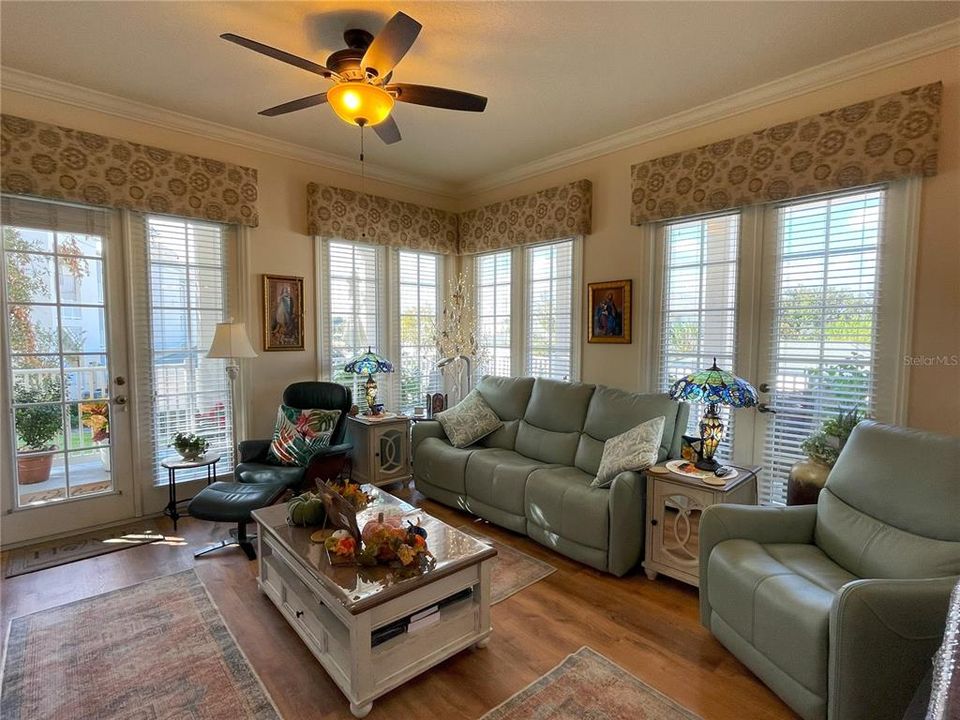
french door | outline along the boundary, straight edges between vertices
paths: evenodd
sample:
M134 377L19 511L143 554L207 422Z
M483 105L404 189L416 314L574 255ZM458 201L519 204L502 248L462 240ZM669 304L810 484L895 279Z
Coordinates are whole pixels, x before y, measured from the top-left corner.
M660 362L652 364L650 384L664 391L681 375L707 366L713 359L758 387L760 407L736 410L726 415L727 435L717 455L740 465L760 465L760 502L785 503L787 478L792 464L805 456L800 445L828 419L853 410L885 422L902 423L905 404L903 357L910 310L913 244L919 184L912 180L878 187L853 190L666 223L658 230L655 287L660 322L653 329ZM694 408L687 431L695 436L701 408Z
M3 317L1 394L3 403L2 468L3 544L10 544L132 517L136 511L130 449L131 435L127 399L128 386L122 244L115 213L82 207L3 197L2 287Z

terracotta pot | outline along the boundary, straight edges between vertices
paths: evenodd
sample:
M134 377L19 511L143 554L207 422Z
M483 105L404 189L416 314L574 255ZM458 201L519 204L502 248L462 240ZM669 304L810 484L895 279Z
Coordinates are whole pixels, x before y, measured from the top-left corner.
M53 454L31 454L18 456L17 460L18 476L18 483L22 485L38 484L48 480L51 472L54 457Z
M827 465L808 457L795 463L790 470L787 488L787 505L803 505L816 504L818 496L825 484L831 468Z

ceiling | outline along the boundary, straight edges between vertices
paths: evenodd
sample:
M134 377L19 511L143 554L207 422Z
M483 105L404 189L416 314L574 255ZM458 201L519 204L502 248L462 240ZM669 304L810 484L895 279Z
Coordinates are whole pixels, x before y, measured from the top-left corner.
M0 63L10 67L349 158L357 157L359 134L325 106L271 119L256 115L263 108L327 89L329 81L220 40L218 35L229 30L323 63L330 52L344 47L342 31L355 26L376 33L394 12L402 10L424 24L418 40L398 67L393 80L450 87L489 96L487 112L474 115L398 103L394 113L405 139L389 148L369 136L366 160L378 166L408 173L453 189L531 161L635 127L960 16L957 2L340 2L33 2L5 0L0 5Z

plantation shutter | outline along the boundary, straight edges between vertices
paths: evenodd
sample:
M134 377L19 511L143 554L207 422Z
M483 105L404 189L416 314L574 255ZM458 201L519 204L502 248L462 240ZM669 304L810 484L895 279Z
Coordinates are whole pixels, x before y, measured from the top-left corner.
M443 386L442 376L436 365L439 358L434 341L434 336L440 303L441 281L441 255L401 250L396 252L394 286L398 310L394 336L399 338L398 357L391 356L398 374L394 379L394 387L399 386L399 399L396 405L399 412L413 415L414 407L424 407L426 394L441 391Z
M137 376L136 406L139 426L141 471L158 483L166 482L166 471L159 463L176 452L170 447L171 437L180 431L204 436L210 443L209 452L222 455L217 472L227 475L233 471L233 410L225 360L206 358L217 324L228 319L228 275L236 234L230 226L166 216L132 215L130 224L134 290L132 294ZM206 469L177 472L178 481L205 477Z
M330 240L321 242L321 281L326 285L321 289L324 311L322 315L325 363L324 374L330 381L340 383L352 391L354 403L363 411L367 410L362 386L367 377L344 372L343 368L349 360L368 349L383 353L381 333L378 326L379 304L378 299L382 265L381 248L377 246ZM383 376L378 376L378 382L383 382Z
M690 373L710 367L714 359L721 368L736 372L736 307L740 226L740 214L733 213L670 223L663 227L663 272L661 310L659 388L666 393L676 380ZM721 407L721 415L726 429L724 439L717 452L718 459L729 460L733 445L734 423L730 407ZM686 434L700 437L699 422L707 407L698 403L691 408Z
M525 266L526 305L525 309L526 345L524 349L524 374L566 381L573 380L573 302L574 240L568 240L524 248Z
M479 340L484 353L476 369L477 378L487 374L506 376L512 375L511 318L512 286L512 254L510 250L474 256L474 282L476 290L476 310Z
M827 419L855 407L872 416L877 404L878 339L881 331L879 311L884 291L880 282L885 189L870 189L787 203L776 208L776 280L774 285L769 359L771 395L768 402L778 412L767 420L760 491L762 502L785 503L786 483L791 464L805 456L799 445Z

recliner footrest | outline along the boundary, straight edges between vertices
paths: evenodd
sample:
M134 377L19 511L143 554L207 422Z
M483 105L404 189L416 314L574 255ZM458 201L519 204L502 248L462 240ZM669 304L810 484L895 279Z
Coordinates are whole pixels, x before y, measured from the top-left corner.
M190 502L187 509L190 515L199 519L220 522L232 522L243 523L251 521L251 511L273 504L285 491L287 486L283 483L247 483L218 481L202 489Z

